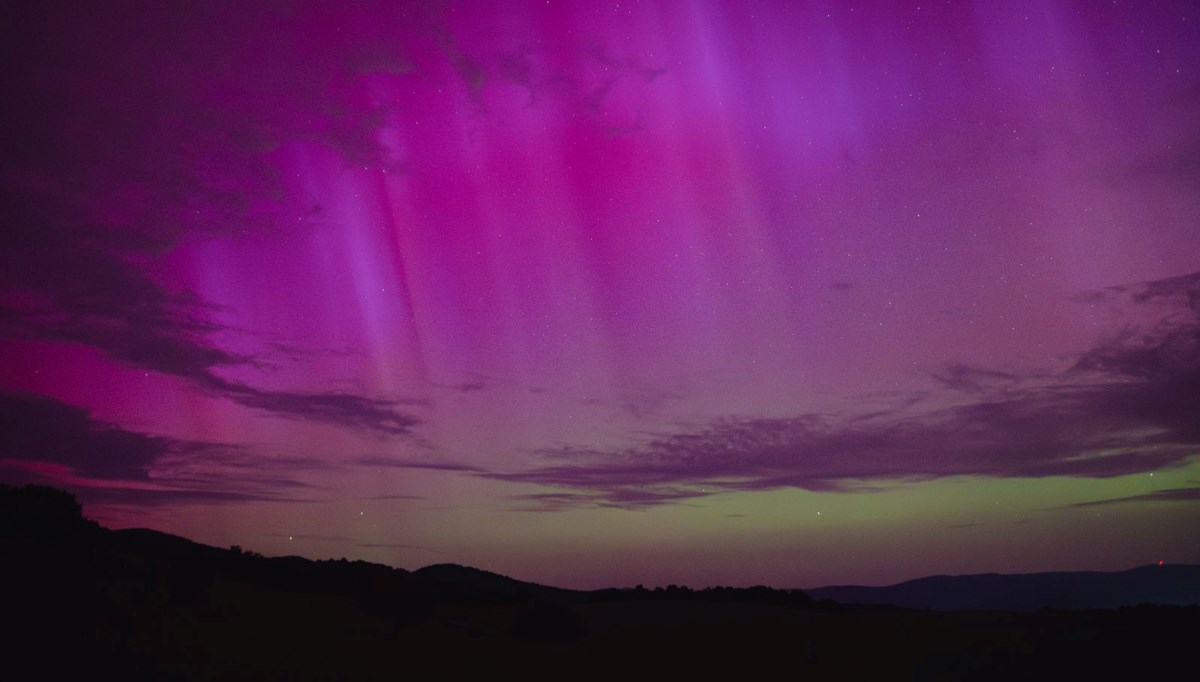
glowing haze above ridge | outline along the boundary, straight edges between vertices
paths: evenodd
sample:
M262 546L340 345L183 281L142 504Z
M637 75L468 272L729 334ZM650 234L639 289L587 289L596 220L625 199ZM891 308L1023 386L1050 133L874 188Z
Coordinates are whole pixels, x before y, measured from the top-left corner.
M218 545L238 544L272 554L362 558L410 568L448 560L559 585L892 582L931 573L1120 568L1156 560L1200 562L1200 14L1190 2L975 2L545 3L124 3L114 7L4 9L0 272L0 481L54 483L77 493L89 515L111 526L150 526Z

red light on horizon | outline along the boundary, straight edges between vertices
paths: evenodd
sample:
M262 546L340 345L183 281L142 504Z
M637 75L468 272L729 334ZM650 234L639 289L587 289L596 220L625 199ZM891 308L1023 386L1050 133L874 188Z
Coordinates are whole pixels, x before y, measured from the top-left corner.
M1160 567L1164 565L1164 562L1161 560L1158 561L1158 566L1160 566Z

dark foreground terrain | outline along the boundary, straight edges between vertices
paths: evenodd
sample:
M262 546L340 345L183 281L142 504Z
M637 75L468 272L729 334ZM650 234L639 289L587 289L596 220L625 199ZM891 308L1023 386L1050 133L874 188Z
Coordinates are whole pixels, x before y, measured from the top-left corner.
M482 674L505 677L589 679L609 677L750 675L771 670L818 679L1078 679L1085 675L1191 677L1195 672L1194 638L1200 630L1200 607L1144 605L1107 610L975 611L941 612L880 606L846 606L791 591L749 588L572 591L534 585L466 567L440 564L411 572L363 562L268 558L236 548L220 549L146 530L109 531L83 519L72 496L50 488L0 486L0 539L2 543L3 668L5 679L47 679L115 673L122 679L404 679Z

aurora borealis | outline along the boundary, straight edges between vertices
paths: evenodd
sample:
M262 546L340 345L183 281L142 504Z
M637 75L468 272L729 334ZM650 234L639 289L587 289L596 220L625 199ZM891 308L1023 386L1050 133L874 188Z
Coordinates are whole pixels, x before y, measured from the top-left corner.
M408 568L452 561L558 586L885 583L936 573L1122 569L1156 561L1200 563L1200 13L1192 2L540 2L525 3L144 2L3 9L3 151L0 156L0 481L56 484L77 494L89 516L114 527L143 526L270 554L360 558Z

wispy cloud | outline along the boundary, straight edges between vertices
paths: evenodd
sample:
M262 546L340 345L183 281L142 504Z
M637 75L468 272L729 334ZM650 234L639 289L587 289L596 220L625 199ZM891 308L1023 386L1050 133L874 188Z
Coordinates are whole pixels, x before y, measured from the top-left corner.
M1018 520L1003 522L973 522L949 525L946 528L950 530L962 530L974 528L1002 525L1022 525L1030 523L1030 519L1018 519Z
M413 415L398 410L400 406L409 404L409 401L377 398L338 392L296 392L267 390L219 378L210 374L200 383L201 387L246 406L266 411L279 416L322 422L352 428L365 428L386 435L409 435L422 420Z
M257 359L223 349L210 339L223 328L211 320L212 307L189 295L169 293L128 261L134 254L123 252L88 233L88 224L71 215L23 220L19 214L0 236L0 336L77 343L96 348L119 362L187 380L204 392L280 416L328 423L351 428L365 428L389 435L407 435L421 420L399 409L407 402L338 392L307 392L271 390L224 378L217 373L223 368L257 366Z
M128 503L141 505L232 502L257 500L302 501L309 486L293 477L299 471L327 466L319 462L258 456L233 446L180 440L131 431L94 419L88 411L48 397L24 394L0 393L0 478L15 481L32 481L62 486L77 493L83 502Z
M682 486L670 485L666 486L615 486L600 490L526 494L510 496L517 504L509 511L534 512L557 511L579 508L604 508L643 509L667 503L680 503L690 499L702 497L717 491L689 490ZM503 475L495 475L490 477L506 480L517 480ZM560 487L569 487L556 484Z
M474 466L448 461L424 460L411 460L394 458L383 456L364 456L348 459L346 463L350 465L370 467L381 467L407 469L419 469L439 471L474 473L484 471Z
M1200 486L1190 488L1179 488L1158 490L1151 492L1128 496L1076 503L1063 508L1080 508L1121 504L1133 502L1195 502L1200 501Z
M546 452L555 463L523 471L480 474L494 479L539 485L564 491L516 497L543 511L593 505L640 508L723 492L798 488L816 491L849 491L869 489L890 481L969 476L1008 478L1062 476L1106 478L1176 466L1200 453L1200 278L1199 274L1116 289L1102 294L1116 305L1157 308L1150 324L1131 324L1080 356L1071 369L1056 376L1020 377L1010 372L953 364L935 376L946 387L939 407L929 409L930 399L897 402L901 407L858 415L807 414L789 418L728 418L693 431L658 435L637 446L614 450L565 446ZM1005 383L1000 391L987 388L997 382Z
M1004 382L1010 382L1016 380L1017 376L1011 373L985 367L960 363L954 363L946 366L932 373L932 378L950 388L966 391L982 391L988 385L997 381Z
M358 543L355 547L370 549L416 549L428 551L438 551L426 546L422 545L398 543Z
M361 499L368 500L423 500L427 499L426 497L417 495L397 494L392 494L388 495L369 496Z

